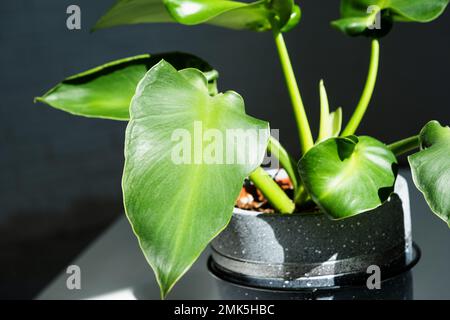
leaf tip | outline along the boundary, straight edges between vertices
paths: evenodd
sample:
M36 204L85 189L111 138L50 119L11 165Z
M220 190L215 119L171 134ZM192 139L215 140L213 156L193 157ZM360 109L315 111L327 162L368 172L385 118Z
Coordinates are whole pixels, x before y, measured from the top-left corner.
M34 97L33 99L33 103L45 103L46 101L45 102L45 97L37 96L39 97Z

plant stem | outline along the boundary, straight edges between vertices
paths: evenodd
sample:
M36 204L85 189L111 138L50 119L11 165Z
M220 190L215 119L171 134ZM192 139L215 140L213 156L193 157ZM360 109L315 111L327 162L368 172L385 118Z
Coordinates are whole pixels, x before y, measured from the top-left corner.
M401 155L408 152L416 149L419 148L420 144L419 136L417 135L416 135L393 143L388 145L388 148L397 156Z
M267 148L269 152L276 157L279 161L281 165L286 171L294 187L294 190L297 190L300 180L297 168L296 167L296 162L290 155L283 147L278 140L271 136L269 139L269 143Z
M286 81L293 108L298 130L300 141L302 154L305 154L314 144L309 124L298 86L292 66L282 33L277 30L274 34L275 41Z
M351 135L355 133L366 111L369 104L375 87L378 70L379 62L379 41L376 39L372 39L371 48L371 56L368 74L365 86L359 102L351 118L343 132L342 132L341 136L346 136Z
M255 185L263 194L267 199L272 206L280 213L291 213L295 210L295 205L292 201L281 188L263 168L259 167L250 174L249 178Z

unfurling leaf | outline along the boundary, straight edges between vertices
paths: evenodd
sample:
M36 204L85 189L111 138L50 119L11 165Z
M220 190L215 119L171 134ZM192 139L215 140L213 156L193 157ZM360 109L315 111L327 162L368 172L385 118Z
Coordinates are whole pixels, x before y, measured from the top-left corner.
M342 108L340 107L334 111L330 113L329 110L329 104L327 95L325 87L322 79L319 86L320 96L320 124L319 133L317 138L317 142L320 142L328 138L337 136L340 134L342 123Z

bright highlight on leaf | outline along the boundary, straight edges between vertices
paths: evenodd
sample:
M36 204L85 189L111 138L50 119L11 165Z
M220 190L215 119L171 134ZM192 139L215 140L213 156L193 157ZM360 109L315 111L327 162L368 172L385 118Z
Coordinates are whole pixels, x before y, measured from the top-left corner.
M418 189L423 193L428 204L433 211L438 216L450 226L450 128L441 126L437 121L429 121L421 131L420 135L421 151L418 152L408 157L412 172L413 180Z
M284 31L288 31L300 21L300 8L295 5L293 0L262 0L250 2L223 0L119 0L95 25L94 30L129 24L150 23L175 22L187 25L195 25L205 23L237 30L244 29L256 31L264 31L272 29L272 24L276 23L277 28Z
M378 207L386 201L393 190L397 172L397 161L394 155L384 144L373 138L366 136L347 136L349 137L330 138L310 149L299 162L299 172L307 190L316 204L327 214L334 219L346 218Z
M263 159L270 133L268 123L251 117L245 114L243 98L233 91L210 97L204 75L196 69L177 70L167 62L161 61L148 72L139 84L131 104L131 119L127 127L125 143L125 165L122 185L126 212L144 254L154 271L164 297L183 274L188 270L208 244L227 224L231 217L235 201L241 189L244 178L257 168ZM246 135L248 141L243 145L243 139L236 140L227 151L227 155L232 152L236 155L236 159L247 159L241 162L209 164L204 161L192 161L188 163L176 163L173 158L173 151L179 143L178 139L174 139L174 133L182 131L194 139L192 149L198 142L198 133L194 129L199 122L204 131L215 132L216 140L220 137L226 137L229 130L240 130L246 132L258 132L258 136ZM196 152L193 156L197 157L208 151L208 144L204 144L200 153Z

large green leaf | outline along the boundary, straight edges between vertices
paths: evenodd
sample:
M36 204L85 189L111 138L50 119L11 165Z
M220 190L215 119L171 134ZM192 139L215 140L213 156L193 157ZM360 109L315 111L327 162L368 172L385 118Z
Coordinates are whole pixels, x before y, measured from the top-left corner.
M353 36L363 34L374 36L380 36L386 34L391 28L393 21L410 22L420 22L422 23L432 21L442 14L450 0L341 0L341 19L332 22L332 25L347 34ZM379 13L381 20L380 29L374 29L370 30L368 26L374 25Z
M234 29L247 29L257 31L261 31L270 30L272 22L276 17L280 24L278 27L281 29L285 26L284 32L297 24L300 18L300 12L298 6L294 5L293 0L261 0L250 2L223 0L119 0L95 25L94 30L116 26L130 24L147 23L176 22L187 25L195 25L203 23Z
M307 152L299 162L299 172L307 190L316 204L326 213L334 219L339 219L349 217L377 207L387 200L393 189L397 172L396 168L397 162L394 154L384 144L373 138L366 136L349 136L328 139L315 146Z
M178 69L182 69L190 67L197 68L203 71L212 71L206 74L211 75L212 89L212 94L215 90L214 75L216 74L206 62L199 58L189 54L173 52L164 54L152 55L146 54L114 61L68 78L50 90L43 96L34 100L46 103L55 108L63 110L76 115L119 120L129 120L129 107L131 99L135 92L138 83L148 70L163 58Z
M140 83L131 104L131 119L127 127L125 145L125 165L123 179L124 202L127 215L139 240L143 252L156 275L163 297L167 294L178 279L187 271L207 245L227 224L232 214L234 204L242 186L244 178L262 162L269 135L268 123L245 115L244 103L240 95L234 92L209 96L206 81L202 73L195 69L186 69L178 72L168 62L162 61L148 72ZM239 139L239 145L233 141L223 149L223 156L229 156L233 153L239 161L223 160L219 149L211 148L214 140L221 147L230 140L224 138L234 129L249 133L247 139ZM186 138L188 142L189 149L180 149L180 144ZM217 155L216 161L207 161L202 156ZM206 139L202 146L198 139ZM184 157L185 161L180 161L177 156ZM259 136L252 135L257 129ZM199 132L199 124L204 133ZM189 136L194 140L192 145Z
M436 121L430 121L422 130L420 134L421 151L408 157L412 172L413 180L418 189L424 194L426 200L433 211L450 226L450 130L449 126L443 127Z

